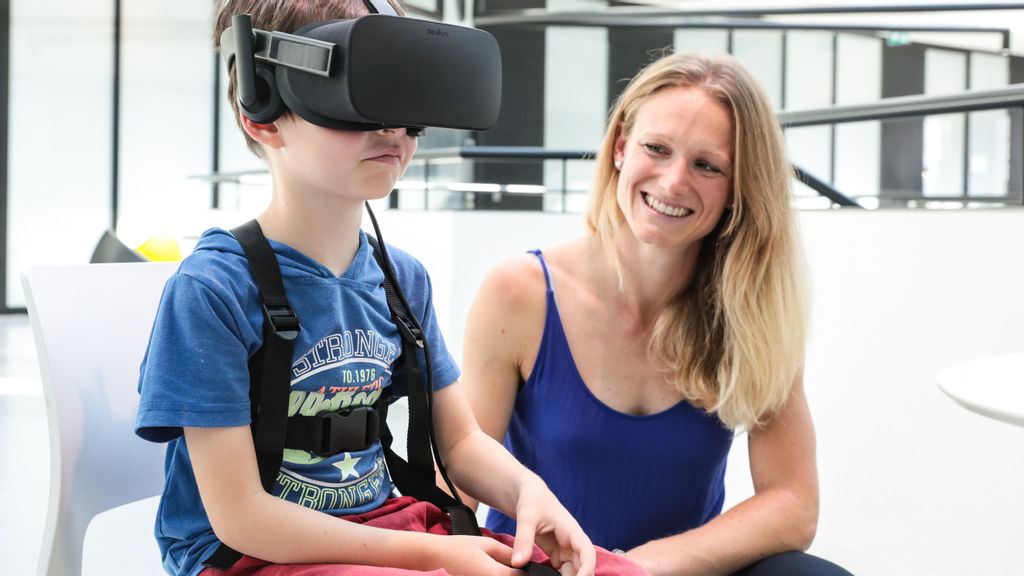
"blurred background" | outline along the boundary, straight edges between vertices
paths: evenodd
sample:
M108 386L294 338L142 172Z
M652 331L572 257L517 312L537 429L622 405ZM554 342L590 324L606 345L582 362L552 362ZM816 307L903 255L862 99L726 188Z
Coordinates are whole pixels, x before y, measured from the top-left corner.
M818 434L823 513L814 551L860 574L901 575L1024 574L1020 522L1024 515L1024 429L967 412L939 392L935 375L953 363L1024 350L1024 210L1024 2L598 0L405 0L410 15L483 28L498 38L505 68L500 122L486 133L428 129L414 163L389 199L379 202L385 237L423 260L434 279L436 308L450 348L459 357L467 308L486 269L508 256L577 236L606 113L630 77L664 49L734 54L760 80L777 110L797 176L794 187L814 284L814 327L808 353L807 386ZM251 217L268 201L269 183L263 163L247 151L225 98L225 69L210 47L211 0L0 0L0 211L0 377L0 485L0 553L19 575L32 573L45 509L47 455L45 420L20 274L29 266L88 263L105 234L152 259L180 259L205 228L233 226ZM752 492L742 436L731 457L728 482L730 503Z

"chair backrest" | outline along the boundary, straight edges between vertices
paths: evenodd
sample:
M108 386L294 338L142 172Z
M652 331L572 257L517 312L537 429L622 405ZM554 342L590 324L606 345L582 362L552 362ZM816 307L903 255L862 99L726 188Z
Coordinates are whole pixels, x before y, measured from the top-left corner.
M38 570L38 576L80 576L83 542L89 522L100 512L161 493L165 447L140 440L133 432L138 399L137 388L138 374L163 286L179 264L173 263L133 263L129 264L98 264L30 268L23 276L23 285L37 349L47 410L51 459L49 503Z

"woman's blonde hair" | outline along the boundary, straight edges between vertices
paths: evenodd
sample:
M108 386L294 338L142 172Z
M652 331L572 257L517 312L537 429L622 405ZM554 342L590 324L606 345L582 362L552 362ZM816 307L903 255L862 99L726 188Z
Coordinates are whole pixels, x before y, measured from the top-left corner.
M783 406L802 367L808 316L803 259L795 215L790 203L791 166L786 159L781 131L769 101L754 78L733 58L669 53L646 67L630 83L614 105L597 159L596 176L587 217L588 230L598 235L615 270L621 270L614 238L623 231L625 220L615 197L619 173L612 164L617 137L628 135L645 100L668 86L700 89L732 113L734 156L732 205L713 232L703 240L695 276L656 319L649 346L654 356L671 368L674 385L688 400L716 414L728 427L750 429L762 424Z
M310 23L334 19L352 19L366 14L367 10L362 0L221 0L216 3L214 9L212 35L215 49L219 50L221 33L230 26L232 16L240 14L250 14L252 19L252 28L257 29L290 33ZM228 78L228 98L237 122L241 130L240 112L237 98L237 78L233 66ZM262 147L243 130L243 135L250 150L259 157L264 157ZM400 16L404 11L398 0L387 0Z

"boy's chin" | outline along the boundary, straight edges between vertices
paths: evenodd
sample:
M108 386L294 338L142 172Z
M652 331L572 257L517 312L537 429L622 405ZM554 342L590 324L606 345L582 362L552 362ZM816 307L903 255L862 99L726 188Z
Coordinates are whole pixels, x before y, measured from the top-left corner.
M368 195L368 200L379 200L387 198L394 190L394 184L393 184L384 190L378 193L376 192Z
M361 201L366 202L366 201L373 202L383 200L387 198L390 194L391 190L381 193L374 192L372 193L366 193L360 194Z
M379 200L388 197L396 187L397 181L390 178L379 178L363 179L361 184L356 184L357 188L351 190L365 200Z

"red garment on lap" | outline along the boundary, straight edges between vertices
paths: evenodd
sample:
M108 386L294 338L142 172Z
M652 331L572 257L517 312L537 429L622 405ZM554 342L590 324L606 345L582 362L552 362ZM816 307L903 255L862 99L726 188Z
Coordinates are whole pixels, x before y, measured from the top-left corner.
M283 565L273 564L248 556L244 556L229 569L224 571L212 568L205 569L200 576L413 576L417 575L442 576L451 576L449 572L442 570L422 571L383 567L334 564L297 564ZM444 535L450 532L450 521L445 513L432 504L416 501L412 496L388 499L383 505L367 513L341 517L345 520L385 529L402 530ZM601 548L597 548L597 568L595 576L644 576L646 572L624 557L613 554ZM509 535L493 533L486 529L482 529L483 535L499 541L511 547L515 538ZM531 561L547 564L548 556L536 545Z

